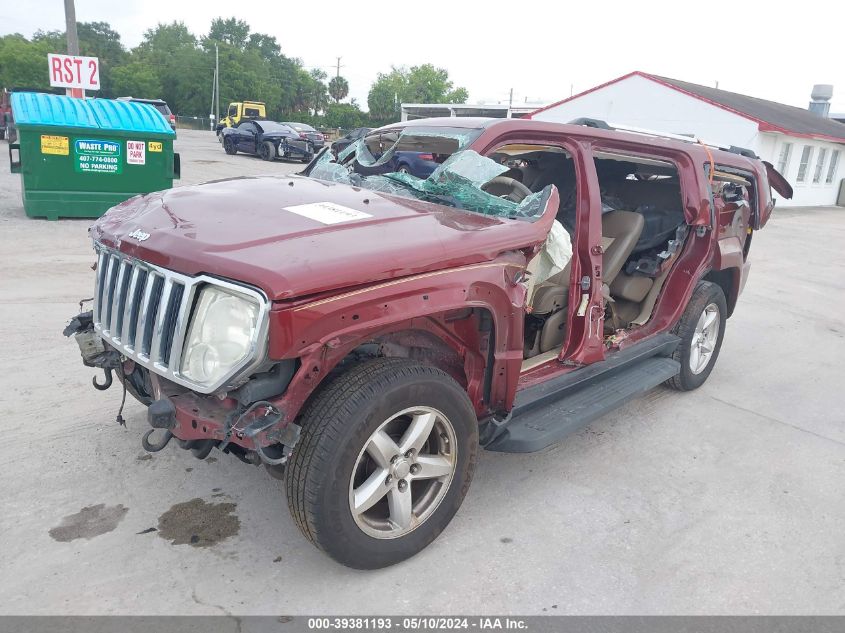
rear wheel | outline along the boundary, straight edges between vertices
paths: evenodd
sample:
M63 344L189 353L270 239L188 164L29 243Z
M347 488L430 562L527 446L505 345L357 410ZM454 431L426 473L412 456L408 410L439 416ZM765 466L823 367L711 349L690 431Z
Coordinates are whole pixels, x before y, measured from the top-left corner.
M724 335L727 311L726 300L722 289L717 285L710 282L699 282L680 320L673 331L682 339L672 356L682 365L679 374L667 381L667 385L678 390L686 391L698 388L707 380L717 360Z
M398 167L397 172L400 173L406 174L410 174L410 170L408 166L404 164L403 164Z
M339 563L359 569L373 569L395 564L421 551L443 531L458 509L472 480L478 449L477 420L467 394L450 376L438 369L402 359L377 359L360 364L337 377L316 397L304 415L302 436L294 451L286 477L287 498L291 514L305 536Z
M223 142L224 152L225 150L226 154L233 155L237 153L237 149L232 139L228 137L224 137Z
M259 149L259 153L261 158L266 161L272 161L276 156L276 148L274 144L269 141L264 141Z

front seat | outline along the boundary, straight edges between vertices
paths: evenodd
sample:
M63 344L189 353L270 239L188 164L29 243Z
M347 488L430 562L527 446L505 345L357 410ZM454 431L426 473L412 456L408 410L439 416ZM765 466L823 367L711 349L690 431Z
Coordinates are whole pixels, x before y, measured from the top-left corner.
M640 237L644 228L645 222L643 215L628 211L615 210L602 215L603 259L603 283L610 286L630 256Z
M626 261L630 256L642 233L645 223L642 214L628 211L615 210L602 215L603 283L609 286L620 272ZM565 269L545 282L535 287L531 303L532 313L539 315L548 315L541 331L539 347L540 354L559 347L564 339L567 310L563 309L568 304L568 296L570 265Z

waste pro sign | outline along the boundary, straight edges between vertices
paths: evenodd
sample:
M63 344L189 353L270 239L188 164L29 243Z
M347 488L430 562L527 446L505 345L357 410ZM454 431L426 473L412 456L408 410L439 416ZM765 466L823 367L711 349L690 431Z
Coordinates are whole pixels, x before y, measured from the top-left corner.
M74 168L76 172L85 173L120 174L123 168L121 157L121 144L113 141L90 139L76 139L74 143Z
M54 87L73 88L94 91L100 90L99 71L99 58L57 54L48 54L50 85Z

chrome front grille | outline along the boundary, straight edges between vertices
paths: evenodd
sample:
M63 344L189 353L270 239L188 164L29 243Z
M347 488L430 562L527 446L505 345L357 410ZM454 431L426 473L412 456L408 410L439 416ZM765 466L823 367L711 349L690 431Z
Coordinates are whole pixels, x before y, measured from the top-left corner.
M124 356L168 379L202 393L210 393L222 387L234 386L232 379L245 372L250 364L261 361L266 337L267 300L256 290L205 276L191 277L129 257L122 253L95 243L97 259L93 313L94 326L99 335ZM261 307L255 347L255 356L236 369L218 385L199 385L183 377L180 372L181 360L191 312L197 293L205 284L214 284L257 299Z
M193 288L190 278L127 257L115 251L99 248L94 308L94 325L99 334L119 351L143 364L152 365L160 373L166 374L179 367Z

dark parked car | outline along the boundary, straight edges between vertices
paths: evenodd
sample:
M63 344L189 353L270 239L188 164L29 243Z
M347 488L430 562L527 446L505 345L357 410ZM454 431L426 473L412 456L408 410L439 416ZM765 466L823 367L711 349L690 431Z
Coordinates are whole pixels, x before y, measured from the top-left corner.
M119 97L118 100L131 101L133 102L144 103L151 105L157 109L168 121L172 129L176 130L176 116L173 114L168 105L164 100L158 99L149 99L130 97Z
M354 129L331 144L331 149L334 154L341 152L354 142L366 136L373 128L362 127Z
M434 154L421 152L407 151L395 151L387 161L377 166L369 167L356 163L355 168L356 172L366 176L397 172L402 173L407 173L420 178L427 178L439 165Z
M313 145L315 152L323 148L325 141L324 135L311 126L306 124L295 122L284 122L285 125L289 126L295 130L301 139L310 141Z
M225 128L221 131L223 146L227 154L233 155L239 152L256 155L265 160L272 160L278 157L289 159L298 159L308 163L313 156L314 148L310 140L303 140L297 132L286 124L264 120L249 120L238 123L235 127Z
M362 143L356 151L357 158L353 163L353 170L363 176L381 175L396 172L410 174L419 178L427 179L441 163L448 158L451 152L438 152L439 146L422 143L420 139L409 140L404 137L400 139L394 129L380 129L368 131L364 136Z

